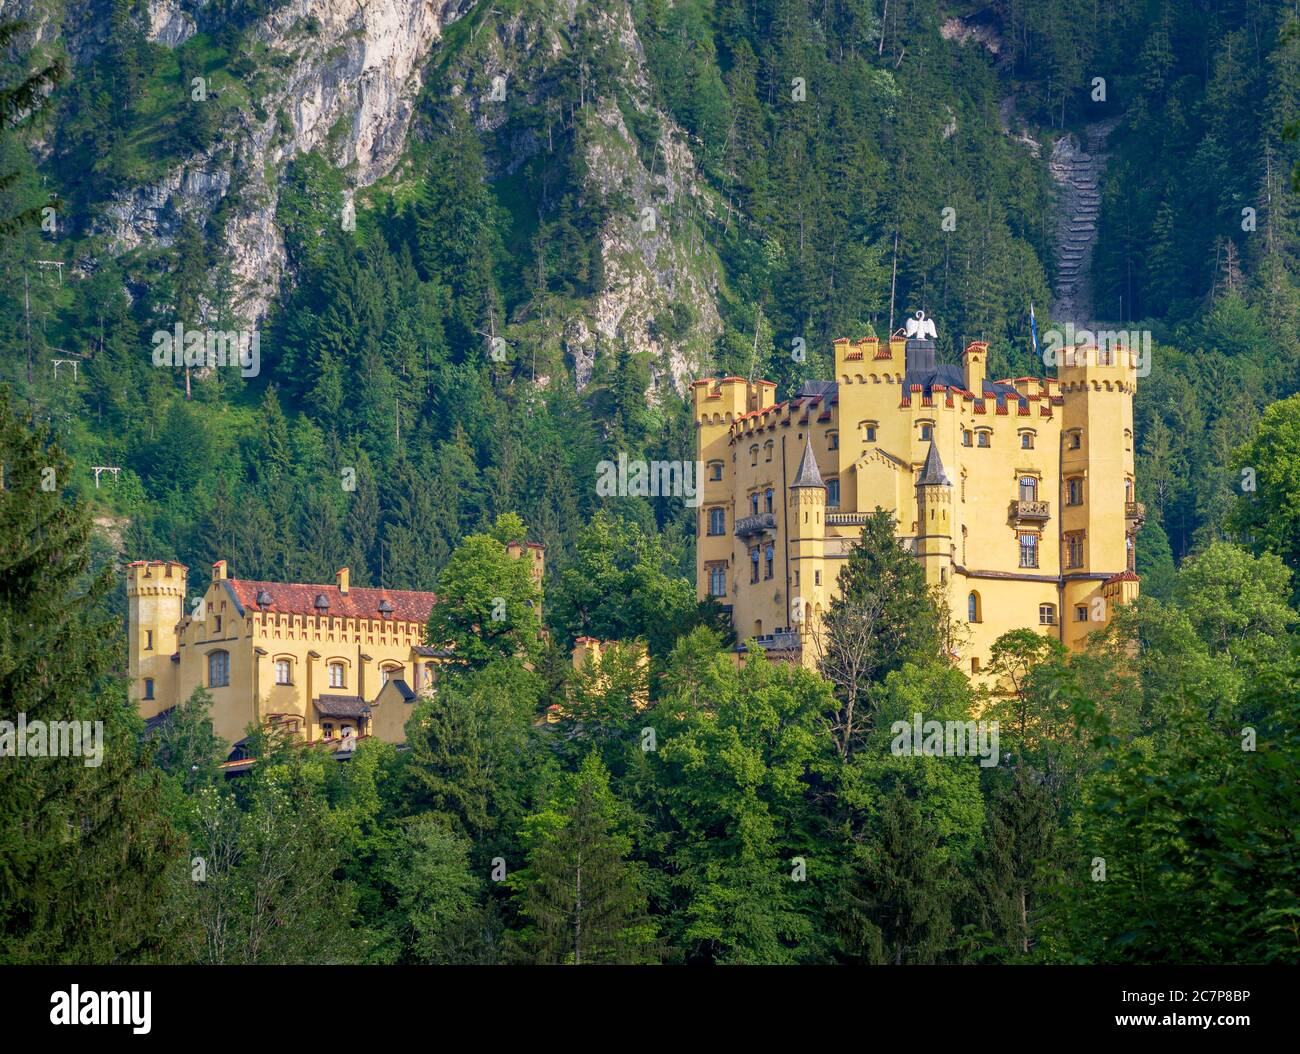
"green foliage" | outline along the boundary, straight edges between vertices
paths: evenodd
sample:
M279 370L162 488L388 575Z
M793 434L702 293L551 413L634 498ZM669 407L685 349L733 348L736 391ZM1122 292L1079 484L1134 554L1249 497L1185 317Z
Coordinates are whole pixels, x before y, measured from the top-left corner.
M527 867L515 875L512 884L522 914L528 923L518 936L531 961L541 964L595 965L648 963L656 959L654 927L645 911L645 895L639 876L640 869L626 860L633 844L626 832L626 810L610 790L609 774L593 753L564 781L555 798L543 810L527 817L523 837L527 852Z

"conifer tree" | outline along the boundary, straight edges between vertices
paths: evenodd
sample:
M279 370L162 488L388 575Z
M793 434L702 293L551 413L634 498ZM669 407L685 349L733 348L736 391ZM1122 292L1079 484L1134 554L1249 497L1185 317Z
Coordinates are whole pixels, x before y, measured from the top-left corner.
M595 753L586 758L577 773L566 780L561 796L545 810L528 818L531 841L527 869L517 877L519 908L531 924L522 938L532 960L541 964L629 964L651 962L655 957L653 928L646 913L646 897L636 869L627 862L632 840L620 830L620 807L609 786L609 774Z
M147 769L138 738L140 727L114 669L121 666L123 644L116 619L101 604L115 583L113 567L90 567L90 515L62 495L73 467L49 437L13 413L8 388L0 388L0 465L4 466L0 501L0 718L7 722L82 722L99 723L103 753L98 765L85 756L17 756L17 742L7 743L0 779L0 962L132 962L160 953L177 920L163 919L160 909L167 870L176 861L180 847L160 801L159 775Z

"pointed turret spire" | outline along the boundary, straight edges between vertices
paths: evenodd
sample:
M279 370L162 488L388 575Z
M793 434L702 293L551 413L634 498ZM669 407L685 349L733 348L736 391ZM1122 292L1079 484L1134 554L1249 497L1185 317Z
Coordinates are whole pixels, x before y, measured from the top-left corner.
M916 487L936 485L952 486L951 482L947 477L935 444L932 440L920 477L917 482Z
M820 474L811 446L811 438L810 433L806 438L806 445L796 474L796 478L790 486L791 489L803 487L817 487L825 489L825 485Z

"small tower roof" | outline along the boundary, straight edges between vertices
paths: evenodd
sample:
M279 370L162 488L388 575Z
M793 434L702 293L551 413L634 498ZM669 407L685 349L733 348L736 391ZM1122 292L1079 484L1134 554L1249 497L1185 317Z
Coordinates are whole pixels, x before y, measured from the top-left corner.
M935 444L932 440L917 486L926 486L937 485L952 486L951 482L947 477L941 461Z
M811 438L810 433L806 438L805 448L796 475L794 482L790 485L791 489L805 487L817 487L825 489L825 485L820 474L811 446Z

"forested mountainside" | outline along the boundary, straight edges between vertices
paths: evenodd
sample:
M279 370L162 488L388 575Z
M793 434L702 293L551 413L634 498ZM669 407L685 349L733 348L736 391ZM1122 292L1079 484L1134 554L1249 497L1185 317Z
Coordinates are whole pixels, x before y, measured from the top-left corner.
M0 754L10 719L102 721L102 766L39 756L0 766L0 961L11 963L1248 963L1300 961L1296 816L1300 814L1300 604L1300 30L1294 3L1271 0L1000 0L988 4L858 0L0 0ZM686 386L698 376L770 377L781 389L830 376L834 338L884 335L920 309L936 320L941 361L984 339L992 377L1048 373L1049 333L1119 329L1152 336L1136 395L1139 596L1071 653L1041 624L998 637L980 688L952 663L955 629L885 512L868 515L829 604L827 655L816 670L769 661L759 647L738 667L718 608L695 601L694 512L679 498L602 497L595 484L601 460L695 458ZM440 663L435 684L412 696L404 750L371 735L340 765L328 744L282 740L283 725L249 726L230 780L202 687L147 727L126 685L124 562L182 560L192 602L218 559L239 579L328 583L345 564L353 585L437 591L423 645ZM893 729L926 719L971 726L1002 730L985 757L897 749ZM212 335L246 363L185 365L186 334ZM542 591L506 546L521 537L547 546ZM616 642L598 668L573 666L568 647L582 634Z
M67 67L34 139L5 141L5 205L38 207L57 197L55 217L4 245L2 376L55 429L79 465L121 466L116 478L79 470L69 485L96 504L106 542L127 558L174 556L200 569L224 555L246 576L324 581L345 561L358 581L428 589L457 539L506 510L519 512L560 567L596 505L594 464L614 451L689 459L693 442L682 387L699 374L766 375L782 387L827 374L832 338L882 332L919 307L938 320L942 357L953 362L969 339L990 340L993 376L1040 373L1027 323L1121 324L1154 332L1153 370L1139 390L1139 495L1150 511L1138 558L1148 571L1221 534L1233 498L1231 458L1265 405L1297 390L1295 190L1290 179L1300 44L1284 33L1289 5L1227 2L968 4L698 0L382 3L3 0L0 17L28 22L12 53ZM1085 147L1096 126L1109 130L1090 263L1095 317L1048 319L1059 269L1059 188L1047 164L1062 136ZM259 333L259 374L155 368L152 337L177 326ZM672 501L620 510L662 541L668 567L689 570L692 523ZM355 498L333 484L349 466L359 479Z

